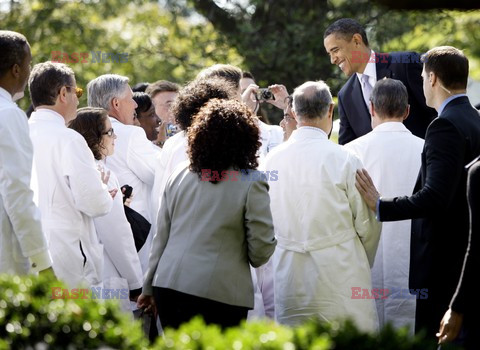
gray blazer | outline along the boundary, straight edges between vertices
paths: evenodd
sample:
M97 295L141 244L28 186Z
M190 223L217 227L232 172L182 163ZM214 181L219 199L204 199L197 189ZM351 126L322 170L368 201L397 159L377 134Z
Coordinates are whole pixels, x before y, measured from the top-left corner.
M232 305L254 308L254 294L249 262L254 268L265 264L273 253L276 245L270 208L270 202L267 183L261 180L251 181L225 181L214 184L202 180L186 166L176 170L168 180L163 196L157 222L157 231L153 239L149 261L149 265L144 284L144 294L152 295L152 286L166 288Z

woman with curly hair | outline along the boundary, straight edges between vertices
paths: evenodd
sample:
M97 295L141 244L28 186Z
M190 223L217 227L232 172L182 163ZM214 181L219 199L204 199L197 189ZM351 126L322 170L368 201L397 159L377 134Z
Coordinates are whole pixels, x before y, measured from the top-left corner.
M259 176L239 177L239 171L256 174L257 160L256 155L259 145L259 132L253 116L246 106L239 101L213 99L206 104L195 117L193 123L187 131L189 165L178 167L169 179L164 191L157 222L157 231L153 240L148 269L144 284L144 291L138 302L138 306L149 309L156 304L162 327L176 327L196 315L201 315L207 323L214 323L225 327L234 326L247 317L248 310L253 308L254 294L249 264L255 267L265 264L274 251L276 243L269 206L268 184Z
M118 191L114 197L112 210L105 216L94 218L95 228L99 239L104 247L104 258L103 287L109 289L121 289L120 300L123 311L131 311L129 300L123 296L128 290L129 299L135 300L140 294L143 280L139 258L136 250L131 227L125 216L122 197L118 181L114 173L108 171L105 164L106 158L114 153L114 142L116 137L106 110L93 107L86 107L78 110L76 118L69 123L69 127L82 135L85 139L94 156L99 168L103 169L104 173L110 173L107 185L110 192Z

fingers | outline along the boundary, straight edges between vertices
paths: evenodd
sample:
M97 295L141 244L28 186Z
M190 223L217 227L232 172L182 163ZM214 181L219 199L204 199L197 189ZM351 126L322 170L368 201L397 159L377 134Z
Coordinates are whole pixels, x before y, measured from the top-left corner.
M368 179L367 179L362 171L364 169L359 169L361 170L357 170L356 175L356 186L359 191L362 195L362 196L367 194L369 188L368 183Z
M110 176L110 171L109 169L105 175L103 183L104 182L105 184L109 184L108 183Z
M115 197L118 191L119 190L115 188L115 189L110 190L109 192L112 198L116 198Z

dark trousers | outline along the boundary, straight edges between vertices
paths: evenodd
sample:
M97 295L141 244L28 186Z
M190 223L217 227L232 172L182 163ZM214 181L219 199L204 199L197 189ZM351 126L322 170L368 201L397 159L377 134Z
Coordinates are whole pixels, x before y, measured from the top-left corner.
M164 329L168 327L177 328L183 323L198 315L202 316L206 324L217 324L225 328L238 325L242 320L246 319L248 311L247 307L234 306L204 298L195 296L166 288L153 287L153 295L162 327Z

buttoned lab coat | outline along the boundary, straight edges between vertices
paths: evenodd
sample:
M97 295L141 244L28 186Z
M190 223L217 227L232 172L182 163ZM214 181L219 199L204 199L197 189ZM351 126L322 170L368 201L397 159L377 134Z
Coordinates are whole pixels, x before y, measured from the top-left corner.
M265 171L278 171L278 180L269 182L273 221L278 245L273 257L275 292L275 314L278 322L289 325L296 325L315 317L326 322L350 317L361 330L371 331L377 330L378 320L373 299L352 299L352 288L371 289L370 267L373 263L379 239L381 225L375 218L375 213L368 208L355 186L355 171L363 166L357 158L327 139L327 135L319 128L301 127L293 132L288 141L275 148L265 159Z
M57 277L65 281L69 287L77 287L82 284L89 286L100 284L102 280L103 260L103 248L98 240L93 221L94 217L105 215L111 210L113 202L106 185L103 184L92 153L83 137L75 131L66 127L64 118L60 114L48 109L40 109L32 113L29 121L30 133L34 149L34 166L36 177L32 179L32 187L38 202L42 217L42 224L46 234L53 261L53 268Z
M359 158L370 175L378 191L385 197L390 198L412 194L419 172L421 164L421 156L424 140L415 136L401 122L386 122L377 126L369 133L349 143L344 147ZM383 223L379 246L372 271L372 283L374 288L387 289L391 291L390 297L383 299L375 299L381 328L389 321L396 327L408 326L412 335L415 321L415 309L416 303L415 296L403 293L401 298L393 293L397 289L408 289L410 253L411 220L400 221Z
M143 275L139 258L136 249L131 227L125 215L123 200L119 183L114 172L110 171L110 177L107 185L109 190L119 189L113 201L112 209L107 215L95 218L94 223L99 238L104 248L104 273L103 284L104 288L113 289L121 289L134 290L142 287L143 281ZM121 302L124 310L130 311L130 301L122 299ZM108 170L103 161L97 161L98 165L104 168L105 172Z
M151 192L154 180L156 159L158 158L161 149L148 140L144 130L140 127L129 125L125 125L114 118L110 117L111 124L117 137L115 141L115 153L106 160L106 164L116 175L121 187L127 184L133 187L133 199L129 207L141 214L145 219L151 223L154 219L151 214ZM142 266L142 270L145 274L148 264L148 256L151 248L152 234L149 234L145 243L139 252L140 262Z
M27 118L24 112L13 102L10 94L0 87L0 273L19 274L24 274L30 271L35 272L51 266L51 259L48 251L47 242L41 228L40 213L33 201L33 193L30 188L33 153L33 148L29 136Z

